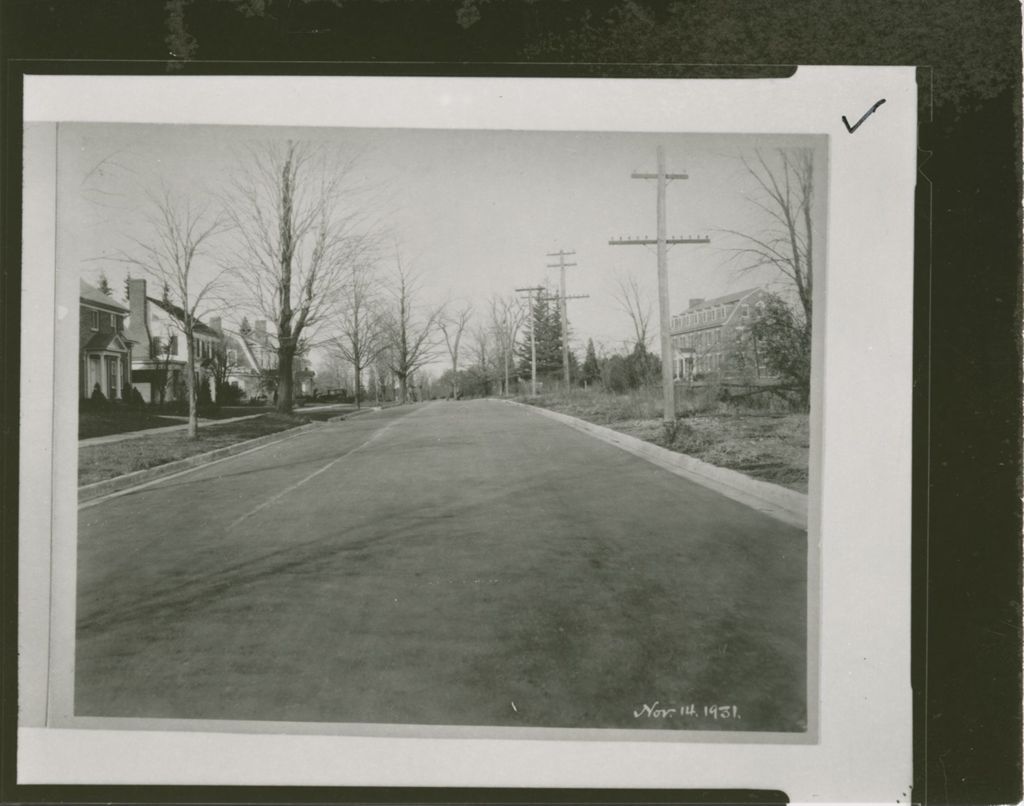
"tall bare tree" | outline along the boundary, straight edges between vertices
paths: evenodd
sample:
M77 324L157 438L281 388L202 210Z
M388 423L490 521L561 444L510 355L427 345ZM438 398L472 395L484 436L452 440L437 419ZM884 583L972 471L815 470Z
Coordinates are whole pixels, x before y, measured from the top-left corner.
M807 323L811 321L813 289L813 228L814 151L808 148L777 149L777 164L771 165L762 151L756 151L752 159L743 159L744 166L761 191L761 198L751 197L749 201L765 213L768 226L756 234L726 230L743 241L743 245L732 250L744 271L767 266L775 268L790 281Z
M341 304L338 318L339 332L329 345L329 351L351 364L354 381L354 396L357 408L361 406L363 373L377 358L386 345L379 285L371 262L353 262L346 272L346 280L341 291Z
M453 312L446 312L439 316L437 321L438 327L441 331L452 363L451 390L452 399L458 399L458 362L461 339L472 314L472 309L469 305Z
M491 299L490 307L491 326L494 334L504 381L503 387L505 395L509 395L510 375L515 356L514 353L519 331L527 315L527 309L518 298L494 295Z
M732 250L735 258L740 261L740 271L747 271L767 267L774 268L788 281L792 294L770 293L762 313L752 324L751 332L764 354L766 362L797 395L797 401L804 407L808 406L810 389L811 339L814 267L814 216L813 205L814 183L814 151L808 148L777 149L776 157L771 164L762 151L756 151L753 158L744 160L744 165L760 189L760 196L749 199L765 214L766 228L754 234L729 230L744 244ZM790 303L794 294L798 303Z
M654 308L653 301L649 295L641 286L635 274L618 277L612 293L612 297L619 309L629 317L634 329L635 337L634 347L639 346L643 348L643 352L647 352L649 347L649 327Z
M173 318L185 338L186 356L185 375L189 414L187 434L190 439L198 439L198 392L197 355L195 333L200 320L200 312L221 303L217 296L223 288L227 273L217 260L214 250L216 238L226 230L226 220L222 213L213 211L208 203L196 205L191 199L163 187L160 191L147 193L148 207L143 214L149 231L144 238L131 237L135 247L130 251L119 252L117 260L140 268L163 286L166 301L177 309Z
M477 324L472 331L472 344L473 356L477 365L483 372L490 372L489 362L494 358L491 351L491 342L492 334L490 328L485 324Z
M315 329L335 312L350 267L364 258L372 242L371 228L357 203L359 194L351 179L354 158L308 142L290 140L251 147L232 182L227 208L238 239L238 269L253 305L276 326L275 340L278 357L278 410L289 413L293 405L293 373L295 357L303 339L309 344Z
M436 358L437 345L436 329L444 308L424 305L420 299L422 288L419 275L403 266L400 255L396 254L396 268L390 290L390 305L383 318L384 346L383 354L387 359L389 369L399 383L399 398L401 403L408 402L410 380L416 371Z

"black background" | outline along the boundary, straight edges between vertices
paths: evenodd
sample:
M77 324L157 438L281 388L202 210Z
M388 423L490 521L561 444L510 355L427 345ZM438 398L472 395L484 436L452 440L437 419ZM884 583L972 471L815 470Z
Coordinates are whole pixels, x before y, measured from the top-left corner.
M15 786L18 352L20 340L46 324L19 321L20 82L23 72L335 74L346 73L631 76L777 75L796 64L916 64L920 91L919 169L930 182L919 180L915 269L913 678L915 689L915 779L910 801L933 803L1018 803L1021 799L1021 108L1020 10L1015 0L687 0L670 4L627 0L132 0L0 0L3 177L0 295L3 335L3 502L3 688L0 767L3 802L281 801L454 802L762 802L780 799L781 793L476 790L20 787ZM885 288L876 289L879 308L885 306ZM871 392L887 394L883 378Z

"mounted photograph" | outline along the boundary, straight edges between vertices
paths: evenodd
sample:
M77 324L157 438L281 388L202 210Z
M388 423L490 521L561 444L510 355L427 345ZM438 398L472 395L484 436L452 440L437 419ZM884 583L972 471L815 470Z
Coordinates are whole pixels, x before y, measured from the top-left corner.
M738 733L763 741L814 741L816 537L808 541L808 484L817 442L812 341L824 273L827 137L783 135L332 128L62 123L56 128L56 298L78 314L77 357L54 382L77 390L78 427L73 670L69 720L119 719L157 727L164 720L671 732L676 738Z

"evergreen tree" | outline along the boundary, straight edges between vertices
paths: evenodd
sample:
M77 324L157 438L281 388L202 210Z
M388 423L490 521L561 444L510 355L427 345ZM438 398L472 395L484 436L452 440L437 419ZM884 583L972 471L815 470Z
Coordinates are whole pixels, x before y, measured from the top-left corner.
M601 372L594 345L592 339L588 339L585 358L582 368L581 379L585 384L589 385L597 382L601 376Z
M533 327L536 344L537 372L538 377L560 373L562 369L562 345L560 317L557 302L545 296L539 296L534 299L532 311L532 321L523 328L523 336L517 350L519 357L519 372L521 377L529 377L531 372L531 354L530 323Z
M101 272L99 279L99 290L107 296L112 296L112 290L105 272Z

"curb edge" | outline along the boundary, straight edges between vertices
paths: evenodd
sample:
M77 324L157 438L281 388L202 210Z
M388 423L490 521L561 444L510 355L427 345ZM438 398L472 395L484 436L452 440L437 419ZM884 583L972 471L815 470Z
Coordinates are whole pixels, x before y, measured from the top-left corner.
M322 426L322 422L311 422L306 424L216 449L209 452L195 455L171 462L78 487L78 503L81 504L106 495L146 483L187 470L200 467L231 456L272 443L282 441Z
M502 402L519 406L569 426L699 484L793 526L807 530L808 503L806 494L748 476L738 471L713 465L686 454L679 453L607 427L599 425L559 412L507 399Z

